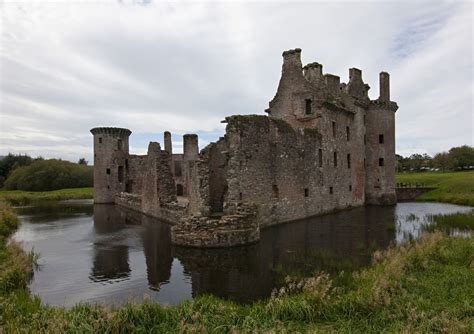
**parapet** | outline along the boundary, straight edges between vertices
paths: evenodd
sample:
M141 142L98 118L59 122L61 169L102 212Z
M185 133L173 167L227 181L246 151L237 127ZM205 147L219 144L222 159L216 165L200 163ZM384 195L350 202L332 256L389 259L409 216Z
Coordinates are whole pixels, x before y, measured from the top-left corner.
M90 131L93 135L100 134L111 135L119 137L126 137L130 136L132 132L128 129L124 128L110 127L97 127L90 130Z

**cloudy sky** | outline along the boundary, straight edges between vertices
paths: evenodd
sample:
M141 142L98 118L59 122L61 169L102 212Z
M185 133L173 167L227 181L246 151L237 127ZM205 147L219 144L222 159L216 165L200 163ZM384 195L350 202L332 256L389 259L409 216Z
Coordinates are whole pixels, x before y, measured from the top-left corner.
M372 87L369 96L378 97L378 73L383 70L391 73L391 98L399 103L397 115L397 152L405 156L417 151L431 154L463 144L473 145L473 2L366 1L362 2L219 2L161 1L0 1L0 156L9 152L60 158L76 161L82 156L92 162L92 136L88 129L97 126L117 126L132 129L131 152L144 154L149 140L162 141L162 131L171 130L176 152L181 149L181 134L199 133L201 147L223 135L224 128L220 121L228 114L262 114L275 93L280 75L282 50L301 47L303 63L318 61L324 65L324 72L338 75L346 82L350 66L363 69L363 80Z

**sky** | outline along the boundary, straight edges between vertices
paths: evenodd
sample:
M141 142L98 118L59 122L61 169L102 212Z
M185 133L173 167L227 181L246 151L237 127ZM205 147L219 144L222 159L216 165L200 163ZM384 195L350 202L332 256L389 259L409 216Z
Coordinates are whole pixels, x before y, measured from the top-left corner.
M473 92L473 4L469 1L378 1L236 2L150 1L38 1L0 0L0 156L9 152L76 161L83 156L92 163L92 136L88 130L98 126L116 126L131 129L130 153L145 154L149 141L163 142L163 131L172 131L174 152L182 151L182 134L198 133L200 149L224 134L223 118L233 114L262 114L275 94L281 73L282 51L298 47L302 49L303 64L316 61L323 64L323 72L339 75L344 83L348 81L348 68L361 68L364 81L371 86L369 97L378 98L378 72L387 70L391 75L391 98L400 105L396 115L396 149L398 154L427 153L431 155L459 145L474 145Z

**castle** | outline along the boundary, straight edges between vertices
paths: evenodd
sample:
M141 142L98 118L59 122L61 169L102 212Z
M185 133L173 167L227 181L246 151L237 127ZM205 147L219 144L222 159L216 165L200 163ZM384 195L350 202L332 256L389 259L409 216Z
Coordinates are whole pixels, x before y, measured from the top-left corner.
M283 52L282 74L275 97L269 102L268 115L239 115L227 117L223 122L227 123L225 136L199 151L197 134L183 135L183 154L173 154L170 132L164 133L164 148L157 142L150 142L147 155L134 155L129 153L130 129L101 127L90 130L94 137L94 203L114 203L172 223L172 242L178 245L201 247L233 246L257 241L262 227L367 204L384 205L395 204L395 111L399 108L390 98L389 73L380 72L380 93L378 99L370 101L368 94L369 86L363 82L361 70L354 68L349 69L349 83L341 83L338 76L323 73L321 64L311 63L302 67L300 48Z

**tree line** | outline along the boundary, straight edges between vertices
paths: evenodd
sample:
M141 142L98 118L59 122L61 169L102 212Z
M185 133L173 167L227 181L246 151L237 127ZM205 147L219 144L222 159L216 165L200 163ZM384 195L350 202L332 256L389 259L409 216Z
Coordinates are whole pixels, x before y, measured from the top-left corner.
M432 158L429 154L413 154L407 158L400 155L396 155L397 161L397 169L399 172L410 171L447 171L470 170L474 169L474 148L471 146L466 145L458 147L453 147L448 151L435 154Z
M41 157L33 158L27 155L15 155L10 153L0 160L0 187L9 190L42 191L48 191L68 188L93 187L93 167L87 165L87 161L82 157L76 164L71 162L58 159L50 159L46 160Z

